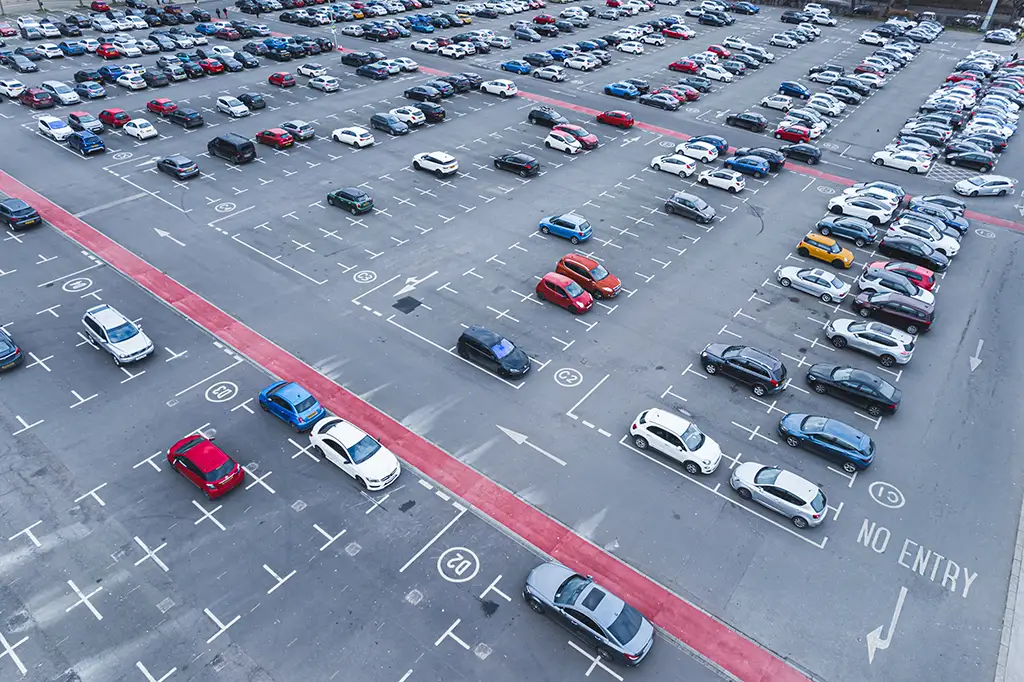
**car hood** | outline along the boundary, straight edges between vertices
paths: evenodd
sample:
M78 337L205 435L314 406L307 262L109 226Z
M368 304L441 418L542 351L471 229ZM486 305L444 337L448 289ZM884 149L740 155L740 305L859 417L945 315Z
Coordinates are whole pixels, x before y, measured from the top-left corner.
M547 563L536 567L527 575L526 585L537 595L549 603L553 602L555 592L564 581L575 573L566 567L556 563Z
M811 377L811 376L822 379L830 380L832 372L841 365L822 363L815 363L808 368L808 376Z
M132 355L143 351L153 346L152 342L146 334L140 331L138 334L124 341L117 343L114 347L121 353Z
M727 344L717 343L712 343L705 346L704 352L717 357L722 357L722 355L729 346Z
M526 352L516 346L510 353L500 360L501 366L507 370L514 373L521 373L530 368L531 364L530 359Z
M400 467L398 458L389 450L382 446L378 451L367 460L357 465L359 472L365 479L377 481L385 479Z
M741 464L733 470L732 477L749 485L754 485L754 478L757 473L764 465L756 462L748 461Z

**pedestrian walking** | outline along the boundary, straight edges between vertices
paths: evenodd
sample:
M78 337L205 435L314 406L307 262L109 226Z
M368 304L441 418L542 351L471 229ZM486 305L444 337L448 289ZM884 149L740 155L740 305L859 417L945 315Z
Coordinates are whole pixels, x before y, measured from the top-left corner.
M255 13L256 18L259 19L260 17L261 11L258 6Z
M1017 61L1018 59L1018 53L1016 52L1014 52L1011 59L1013 61Z
M217 8L216 9L216 14L217 18L220 18L221 16L221 11L219 7Z
M226 8L224 8L223 13L224 19L227 19L228 17L228 9Z

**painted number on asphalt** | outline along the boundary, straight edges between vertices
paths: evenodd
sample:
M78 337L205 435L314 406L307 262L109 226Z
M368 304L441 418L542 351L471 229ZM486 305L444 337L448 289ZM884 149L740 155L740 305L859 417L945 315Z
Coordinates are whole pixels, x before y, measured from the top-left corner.
M827 186L817 186L816 189L821 193L828 195L835 194L835 189L831 187Z
M71 293L79 293L90 289L93 285L93 281L87 277L78 277L68 280L62 285L62 289L66 292Z
M205 393L205 397L209 402L218 403L226 402L237 396L239 389L235 383L228 381L220 381L208 387Z
M575 387L583 384L583 377L582 373L574 368L564 368L557 370L554 374L554 379L560 386L567 387Z
M236 209L236 205L232 202L223 202L215 205L215 211L222 213L230 213Z
M994 232L987 229L981 228L976 228L975 233L980 237L988 239L994 239L996 235Z
M366 270L356 272L353 276L354 281L361 284L366 284L371 283L377 279L377 275L374 271Z
M473 579L477 574L480 568L480 562L476 554L467 548L459 547L454 547L448 549L439 556L437 563L437 568L441 576L447 581L455 583L463 583Z
M906 501L902 492L895 485L882 481L875 481L869 487L869 493L872 499L882 506L892 509L897 509L903 507Z

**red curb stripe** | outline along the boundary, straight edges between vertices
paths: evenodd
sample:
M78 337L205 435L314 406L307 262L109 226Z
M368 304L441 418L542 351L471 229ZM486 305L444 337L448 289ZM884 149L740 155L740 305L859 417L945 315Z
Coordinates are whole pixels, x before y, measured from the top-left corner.
M0 192L32 203L47 222L201 327L275 375L299 381L320 398L333 413L344 415L385 441L399 457L529 543L577 571L591 575L639 608L651 621L744 682L808 682L807 678L765 649L591 543L358 398L286 351L89 225L4 172L0 171Z

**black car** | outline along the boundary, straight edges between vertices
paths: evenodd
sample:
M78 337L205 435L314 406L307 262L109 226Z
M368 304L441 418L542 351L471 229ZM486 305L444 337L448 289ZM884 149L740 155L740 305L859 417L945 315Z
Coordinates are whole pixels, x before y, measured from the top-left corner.
M506 377L519 377L527 373L531 367L531 362L527 353L505 338L480 326L472 325L464 331L457 342L457 351L460 357Z
M668 94L663 93L659 94L643 94L638 98L639 103L644 105L662 109L668 111L675 111L680 108L681 104L674 96Z
M965 212L967 207L965 202L958 198L947 195L926 195L914 197L911 201L910 208L914 208L915 204L925 203L934 204L942 207L949 211L955 215L962 216Z
M60 32L63 37L79 37L83 35L81 29L77 26L66 23L60 22L54 25Z
M569 120L555 109L545 106L537 106L531 110L528 116L528 121L533 124L537 124L549 128L562 124L569 124Z
M719 62L719 66L731 74L736 75L743 75L746 71L746 65L734 59L730 59Z
M675 193L665 201L664 209L667 214L674 215L680 215L702 224L712 223L716 216L716 212L706 201L695 195L680 191Z
M180 107L165 116L166 120L181 126L186 129L202 127L205 122L201 113L193 109Z
M705 10L704 14L708 14L716 17L722 21L727 25L732 25L736 23L736 18L722 11L716 10Z
M1007 139L992 133L975 133L962 139L978 144L984 148L982 140L990 146L986 151L1001 153L1007 148Z
M374 204L372 197L367 193L361 189L356 187L347 187L330 192L327 196L329 205L344 209L355 215L367 213L373 210Z
M74 75L74 82L79 83L93 81L98 83L102 83L103 79L100 73L94 69L85 69L77 71Z
M520 27L514 30L513 37L518 40L525 40L531 42L541 42L542 38L541 35L531 28Z
M833 85L835 85L848 88L857 94L863 97L866 97L870 95L872 91L871 87L860 81L855 78L845 76L836 80Z
M761 66L761 62L748 54L742 53L732 55L732 60L741 63L748 69L758 70Z
M15 55L20 55L34 62L44 59L43 58L42 54L37 51L34 47L28 46L17 47L15 51Z
M522 177L526 177L535 175L540 172L541 165L536 158L520 153L509 153L494 158L493 163L495 168L501 170L505 170L516 173Z
M478 89L484 81L483 77L477 73L469 72L462 72L457 75L469 83L472 89Z
M446 82L454 88L456 93L470 92L473 88L472 83L467 79L459 75L452 74L438 77L438 80Z
M827 215L816 223L817 230L823 235L837 237L852 241L859 247L863 247L874 242L878 236L878 229L869 222L859 218L848 216Z
M161 172L167 173L180 180L191 178L200 175L199 165L190 159L180 154L174 154L163 158L157 162L157 169Z
M821 72L835 72L841 74L845 74L845 68L844 66L831 63L827 63L811 67L808 71L808 75L812 75Z
M523 56L523 60L535 67L541 67L553 64L555 60L550 54L534 52L535 53L528 53Z
M195 62L190 61L188 62L181 62L181 68L185 71L188 78L193 79L200 78L205 76L205 72L199 64Z
M843 86L837 86L833 85L827 89L827 93L843 103L850 105L856 105L861 103L863 99L862 96Z
M269 51L268 46L261 42L252 41L245 44L242 49L243 51L256 56L261 56L266 55Z
M937 272L943 272L948 268L949 258L929 245L920 240L908 237L884 237L877 247L879 253L928 268Z
M725 26L726 22L717 16L709 13L704 13L697 18L697 23L710 26L719 27Z
M258 110L266 108L267 104L262 94L247 92L239 95L238 98L245 106L251 110Z
M359 67L356 71L356 75L367 77L373 80L385 80L389 78L390 74L389 70L385 67L374 64L367 64Z
M446 117L446 112L444 108L432 102L418 102L414 106L424 113L426 122L431 123L436 123L444 121Z
M374 55L369 52L350 52L343 55L340 62L345 65L359 67L370 64L378 60Z
M783 23L800 24L811 19L810 15L794 10L789 10L782 13L780 19Z
M996 157L992 152L980 151L964 151L946 155L946 162L952 166L960 166L977 170L981 172L989 172L995 167Z
M238 51L233 54L233 58L245 68L257 68L259 65L259 61L249 53L241 51Z
M398 117L390 114L374 114L370 119L370 124L372 128L386 132L391 135L402 135L409 133L409 126L405 123L398 119Z
M223 55L218 55L214 59L223 65L225 70L228 72L241 72L244 68L241 63L231 57Z
M677 82L677 84L692 87L702 93L706 93L710 92L712 85L711 81L708 79L700 76L692 75L681 77Z
M738 114L732 114L726 117L726 121L727 125L738 127L745 128L754 132L762 132L768 127L768 119L762 115L755 112L743 112Z
M442 98L440 91L432 87L419 85L408 88L403 92L405 97L412 100L422 102L440 102Z
M807 377L807 382L816 393L823 395L831 395L864 409L873 417L893 414L898 410L902 395L898 388L874 374L848 366L819 363L809 366Z
M163 72L152 70L147 70L142 76L148 87L159 87L168 86L170 82L167 76Z
M621 43L624 39L622 37L611 34L607 34L599 37L604 41L610 46L614 47Z
M576 32L576 27L571 23L567 21L563 20L557 20L553 26L561 33L567 33L571 34Z
M723 375L750 386L754 394L758 397L784 391L787 375L786 367L781 361L768 353L752 347L714 343L706 345L701 354L701 362L708 375Z
M16 230L41 224L41 218L38 212L32 207L21 199L11 198L0 201L0 222L7 225L12 230Z
M425 83L422 85L436 89L441 94L442 98L447 98L455 95L455 90L453 86L442 80L433 80Z
M775 173L784 167L786 158L783 152L767 147L745 147L736 149L735 154L738 157L750 155L754 155L760 157L768 162L770 171Z
M532 30L542 36L547 37L558 37L561 32L555 25L547 24L537 25L532 27Z
M285 62L290 61L294 58L292 52L283 48L277 49L268 49L264 54L265 57L276 62Z
M482 18L495 19L499 17L498 11L489 8L485 8L475 12L475 16Z
M22 55L16 54L11 57L9 65L14 69L20 73L29 73L36 72L40 69L30 60Z

